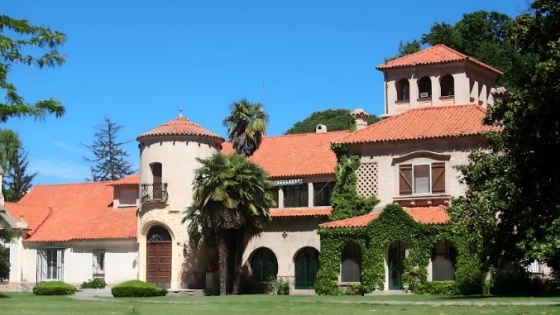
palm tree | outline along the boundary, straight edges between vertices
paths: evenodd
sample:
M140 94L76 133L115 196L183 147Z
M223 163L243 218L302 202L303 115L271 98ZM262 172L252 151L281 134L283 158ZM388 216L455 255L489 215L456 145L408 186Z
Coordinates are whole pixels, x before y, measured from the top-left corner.
M208 244L217 246L220 283L220 295L226 295L227 260L230 248L228 241L233 241L237 244L239 239L244 236L246 232L259 233L264 223L270 220L269 208L276 206L272 192L274 184L267 179L268 175L264 170L257 165L247 160L245 156L235 153L231 155L218 153L206 159L196 159L202 166L195 170L193 204L187 210L183 222L190 220L188 228L190 239L200 245L201 241ZM239 286L234 284L234 293L236 293ZM236 246L236 253L242 249Z
M239 101L230 104L231 114L224 119L223 123L227 128L228 136L236 152L249 157L257 150L261 143L266 130L266 124L268 121L268 116L264 111L262 103L251 103L244 98Z

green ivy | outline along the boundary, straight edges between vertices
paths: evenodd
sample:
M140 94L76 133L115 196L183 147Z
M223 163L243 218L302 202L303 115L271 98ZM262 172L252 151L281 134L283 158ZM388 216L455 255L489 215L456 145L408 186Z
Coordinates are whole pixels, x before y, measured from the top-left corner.
M331 148L336 154L338 162L335 168L336 185L334 187L331 199L331 203L333 210L330 216L330 220L339 220L354 217L368 213L375 205L379 203L379 199L375 196L365 197L358 195L357 190L357 184L358 178L356 172L360 165L360 156L356 154L350 155L347 147L340 144L332 144Z
M482 293L484 282L484 273L480 267L479 261L473 253L477 246L471 243L472 238L454 232L449 225L427 225L416 222L399 204L388 204L376 219L363 228L338 228L334 229L322 228L318 231L321 238L320 268L317 274L315 289L318 294L327 295L342 294L338 284L340 270L341 250L350 242L355 242L362 248L361 282L360 287L363 292L370 292L377 288L383 291L385 280L385 249L395 241L400 241L409 247L409 253L403 264L402 283L406 283L413 292L467 294ZM431 258L431 251L439 240L450 240L458 250L458 256L456 266L456 273L458 280L437 284L427 282L427 267Z

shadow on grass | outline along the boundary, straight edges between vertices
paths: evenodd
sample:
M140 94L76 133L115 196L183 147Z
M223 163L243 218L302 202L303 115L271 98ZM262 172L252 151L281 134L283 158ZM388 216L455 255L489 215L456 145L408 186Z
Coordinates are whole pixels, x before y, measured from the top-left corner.
M10 298L10 296L5 295L1 293L0 294L0 299L5 298Z

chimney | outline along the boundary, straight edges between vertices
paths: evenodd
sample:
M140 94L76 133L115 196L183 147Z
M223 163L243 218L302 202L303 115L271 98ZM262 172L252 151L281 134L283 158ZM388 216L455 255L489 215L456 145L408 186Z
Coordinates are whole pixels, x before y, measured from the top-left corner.
M5 204L4 197L2 191L2 189L0 189L0 206L4 206ZM0 183L2 186L0 188L3 187L3 178L4 172L2 168L0 168Z
M322 124L318 124L316 127L316 133L325 133L327 132L327 128L326 126Z
M351 114L355 121L356 125L356 130L360 130L366 128L368 124L368 120L369 114L365 112L362 108L358 108L351 112Z

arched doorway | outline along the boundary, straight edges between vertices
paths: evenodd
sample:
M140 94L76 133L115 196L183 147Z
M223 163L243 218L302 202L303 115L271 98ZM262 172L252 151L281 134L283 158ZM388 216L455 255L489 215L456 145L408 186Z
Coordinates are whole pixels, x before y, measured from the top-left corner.
M319 252L315 248L309 247L303 247L298 253L295 259L295 289L309 289L313 288L316 280L316 275L319 268L319 259L318 261Z
M147 253L146 258L147 282L166 288L170 286L171 278L172 242L170 234L164 227L155 225L150 229L147 236Z
M401 280L404 269L404 261L406 257L406 250L410 247L399 241L395 241L389 246L388 255L389 284L389 290L398 290L402 289L402 282Z

